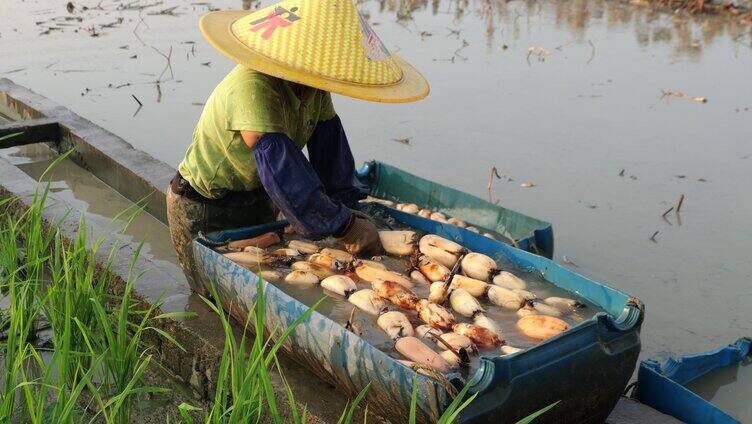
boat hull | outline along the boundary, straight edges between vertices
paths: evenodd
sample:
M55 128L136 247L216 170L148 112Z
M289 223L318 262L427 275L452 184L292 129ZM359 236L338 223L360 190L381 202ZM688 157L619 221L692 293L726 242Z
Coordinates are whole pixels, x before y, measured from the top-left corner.
M547 259L461 229L410 215L393 212L395 218L414 228L456 240L472 250L511 262L525 269L537 271L554 284L581 296L607 310L524 352L506 356L484 357L476 373L466 379L457 374L447 375L447 381L441 382L417 373L349 331L342 325L315 311L297 327L283 346L288 355L349 396L354 396L370 383L366 400L371 410L394 422L407 422L413 379L418 383L417 398L418 422L434 423L451 401L446 385L459 389L470 381L469 393L478 393L476 400L460 416L457 422L513 422L554 402L561 402L537 422L602 422L615 405L634 370L640 349L639 331L645 310L639 300L577 274ZM240 266L210 248L217 242L250 237L270 231L281 231L286 221L256 227L217 233L195 240L194 249L203 284L216 283L223 304L239 322L245 322L258 294L258 277L250 270ZM264 282L266 330L284 329L309 308L272 283Z

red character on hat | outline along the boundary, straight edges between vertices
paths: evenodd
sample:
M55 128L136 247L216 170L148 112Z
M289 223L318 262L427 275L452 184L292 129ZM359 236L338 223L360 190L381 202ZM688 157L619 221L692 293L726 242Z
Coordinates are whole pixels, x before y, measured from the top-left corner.
M277 28L280 27L284 28L290 25L291 23L300 19L301 18L293 13L299 9L296 6L288 10L278 5L267 17L251 22L251 31L255 32L264 28L265 30L261 36L264 40L268 40ZM283 18L284 13L288 15Z

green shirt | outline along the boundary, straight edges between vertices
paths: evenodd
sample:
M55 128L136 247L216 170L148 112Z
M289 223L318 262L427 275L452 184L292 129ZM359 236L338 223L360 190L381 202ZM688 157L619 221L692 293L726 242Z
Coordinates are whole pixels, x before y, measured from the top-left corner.
M329 92L307 87L302 102L294 92L289 82L238 65L218 84L208 99L193 134L193 141L179 167L179 172L199 194L208 198L220 198L228 191L248 191L261 187L254 156L241 137L240 131L253 131L261 133L284 133L301 149L306 145L318 122L333 119L335 113Z

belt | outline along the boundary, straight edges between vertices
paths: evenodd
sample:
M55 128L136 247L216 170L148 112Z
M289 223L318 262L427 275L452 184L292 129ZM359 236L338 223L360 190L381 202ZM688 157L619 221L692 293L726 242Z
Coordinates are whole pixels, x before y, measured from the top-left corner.
M246 201L256 198L259 194L259 190L249 191L228 191L222 196L218 198L207 198L202 195L193 188L188 181L183 178L178 171L170 182L170 189L175 194L197 202L208 204L226 204L235 200L242 199Z

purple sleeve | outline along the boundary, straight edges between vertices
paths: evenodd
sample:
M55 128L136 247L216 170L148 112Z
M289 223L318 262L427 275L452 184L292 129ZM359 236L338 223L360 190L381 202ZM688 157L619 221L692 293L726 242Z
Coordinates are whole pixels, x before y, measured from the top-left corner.
M335 115L331 120L319 122L308 142L307 146L310 162L322 182L327 194L332 198L355 210L359 208L358 201L366 197L367 189L357 181L353 156L344 130L339 117Z
M266 191L272 200L290 222L294 226L308 238L317 239L340 233L349 223L353 214L344 204L327 196L317 174L303 154L286 135L279 133L267 133L260 138L253 150L260 179Z

